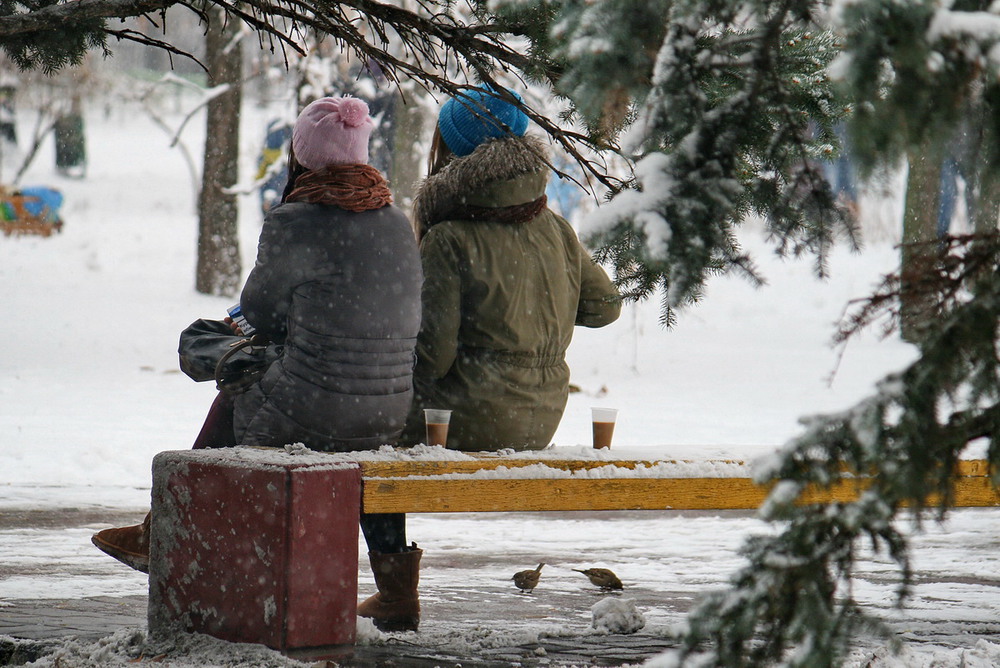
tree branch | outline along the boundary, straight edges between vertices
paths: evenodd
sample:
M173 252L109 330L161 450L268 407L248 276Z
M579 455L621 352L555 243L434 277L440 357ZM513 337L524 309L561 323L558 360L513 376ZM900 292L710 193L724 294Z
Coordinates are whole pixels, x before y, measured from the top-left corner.
M90 19L115 18L127 18L165 9L177 3L177 0L76 0L67 3L50 5L29 12L0 16L0 39L33 32L49 30L58 27L71 26L77 22Z
M189 0L74 0L60 4L37 7L24 1L14 6L28 11L0 17L0 47L4 47L5 39L15 43L56 28L65 29L82 21L91 21L93 34L134 41L186 57L192 57L168 43L135 31L114 29L98 24L103 19L120 19L162 11L176 4L194 11L204 23L209 21L210 7L220 8L264 37L303 55L303 38L310 30L330 37L363 62L369 59L377 62L390 81L412 80L425 89L454 97L470 87L469 80L485 82L501 89L495 79L499 72L522 72L539 69L529 56L504 43L505 30L490 22L468 25L434 3L423 3L419 12L372 0L239 0L209 0L200 3ZM621 181L607 174L606 166L585 155L590 151L615 150L613 146L597 145L585 135L567 130L514 98L510 99L581 166L587 176L613 190L622 187ZM548 67L545 75L552 84L559 78L554 65ZM390 43L402 44L401 54L389 50Z

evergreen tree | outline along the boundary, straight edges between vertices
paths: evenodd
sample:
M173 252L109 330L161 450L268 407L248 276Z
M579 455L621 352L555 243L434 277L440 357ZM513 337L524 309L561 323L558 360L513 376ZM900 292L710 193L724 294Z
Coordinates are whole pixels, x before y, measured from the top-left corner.
M826 255L837 236L855 244L855 221L837 205L820 166L837 142L832 129L848 110L828 80L825 69L837 52L833 34L819 25L820 2L691 2L664 0L624 0L594 3L573 0L559 4L556 12L551 2L502 5L501 18L515 24L532 24L523 14L548 9L550 29L537 41L553 60L548 69L557 73L556 90L572 103L572 119L585 127L591 145L616 151L635 163L634 176L611 185L610 200L591 221L600 231L591 239L600 260L610 263L622 292L628 300L660 296L664 322L673 323L677 309L699 298L708 276L733 270L760 284L751 259L740 248L733 233L750 216L762 216L780 253L814 253L818 274L824 274Z
M540 3L553 17L542 40L557 64L557 90L568 97L591 136L635 159L635 174L594 217L599 256L611 262L627 298L660 295L668 324L677 308L697 299L705 280L715 272L737 270L753 278L753 262L739 251L732 232L750 215L763 216L777 251L814 254L821 275L825 253L839 231L854 238L853 222L838 208L814 162L835 145L831 125L846 116L865 172L896 165L904 157L919 158L935 169L945 147L974 128L979 149L966 179L980 200L975 216L980 234L960 238L904 239L905 264L843 324L841 339L879 322L890 332L902 322L921 353L916 363L879 383L873 395L846 412L804 419L805 431L756 474L758 483L775 485L760 515L776 525L776 533L751 538L742 549L748 565L733 576L728 589L707 596L690 615L674 659L677 666L839 666L856 634L873 631L891 637L890 629L858 606L850 590L855 561L862 542L889 555L899 567L898 602L905 603L911 579L907 541L896 526L908 507L917 523L929 508L942 517L952 501L950 480L961 452L972 440L985 439L993 466L999 458L993 441L1000 423L1000 372L997 351L1000 285L996 195L1000 89L996 54L1000 33L1000 10L988 1L957 1L949 9L929 0L887 3L876 0L810 1L618 0L602 3ZM801 505L803 490L848 484L861 473L868 488L852 503ZM526 10L520 1L503 7L511 18Z

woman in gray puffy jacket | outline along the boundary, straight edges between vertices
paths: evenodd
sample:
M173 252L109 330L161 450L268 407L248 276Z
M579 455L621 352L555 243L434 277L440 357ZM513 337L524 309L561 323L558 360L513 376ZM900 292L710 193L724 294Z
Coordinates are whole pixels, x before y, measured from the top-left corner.
M383 176L366 162L372 122L365 103L355 98L323 98L304 108L293 131L290 179L281 204L268 212L259 241L257 259L241 294L242 313L258 333L283 346L283 353L260 380L235 399L234 434L239 444L268 446L299 442L315 450L340 451L371 449L396 441L411 403L415 340L420 324L421 265L412 229L404 213L390 204L391 196Z
M241 295L242 313L255 330L283 348L281 354L260 380L234 399L221 392L194 447L222 447L236 444L277 447L298 442L322 452L372 449L397 441L412 400L412 373L421 314L421 265L414 233L406 216L391 204L391 194L381 173L368 164L368 143L373 124L367 105L355 97L317 99L302 111L294 127L287 185L280 204L268 211L259 241L257 260ZM148 517L141 525L103 530L92 537L96 547L139 571L149 572ZM361 526L370 548L379 554L419 560L419 549L407 547L402 515L362 515Z

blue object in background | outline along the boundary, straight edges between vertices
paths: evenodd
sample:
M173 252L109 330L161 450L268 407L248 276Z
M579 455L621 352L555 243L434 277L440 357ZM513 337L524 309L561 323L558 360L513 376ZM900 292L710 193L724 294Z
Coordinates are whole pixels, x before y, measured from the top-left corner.
M59 210L63 202L63 195L59 191L52 188L41 186L20 188L18 192L25 197L23 204L24 210L31 215L43 219L47 222L59 222Z
M857 178L852 159L850 143L845 124L841 122L835 126L834 131L840 142L840 152L833 161L824 161L823 166L824 172L834 194L845 204L855 204L858 200Z
M569 178L561 177L556 173L552 174L546 187L546 193L549 203L549 207L564 218L571 222L584 196L583 188ZM556 154L553 159L553 166L561 172L579 177L581 173L580 169L576 163L562 154Z
M939 185L939 202L937 228L938 237L949 235L957 203L958 191L958 179L965 177L960 162L949 152L942 161ZM966 201L967 213L971 218L975 204L967 186L966 193Z
M260 186L259 191L261 211L265 213L270 208L279 202L287 180L287 144L291 141L292 125L279 119L274 119L268 123L264 143L258 161L257 179L267 178Z

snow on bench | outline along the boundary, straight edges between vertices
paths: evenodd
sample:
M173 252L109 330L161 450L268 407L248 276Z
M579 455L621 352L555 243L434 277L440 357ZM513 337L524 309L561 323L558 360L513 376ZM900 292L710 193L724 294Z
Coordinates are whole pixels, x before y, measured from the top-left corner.
M731 459L670 459L670 447L630 448L624 452L583 447L559 447L530 452L464 453L420 446L413 449L392 449L343 455L359 463L362 477L362 509L369 513L401 513L636 510L701 510L756 509L762 504L771 488L753 482L750 463ZM961 462L955 478L955 504L959 506L1000 506L1000 499L988 476L988 463L980 460ZM859 477L825 490L807 489L800 499L803 504L853 500L866 486L865 477Z

